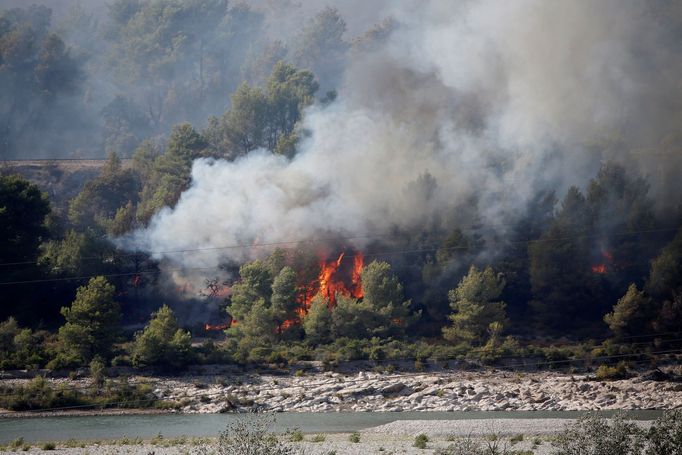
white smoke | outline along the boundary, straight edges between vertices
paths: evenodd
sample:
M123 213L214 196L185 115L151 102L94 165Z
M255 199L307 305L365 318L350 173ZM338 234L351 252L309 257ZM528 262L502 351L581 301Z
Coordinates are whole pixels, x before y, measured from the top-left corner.
M643 2L623 0L552 2L537 0L454 2L447 0L393 2L389 12L397 24L388 39L351 55L337 101L330 106L309 108L301 129L307 133L292 161L259 149L234 162L200 159L194 163L191 185L174 209L164 209L154 217L148 229L137 232L131 240L135 247L153 252L192 249L216 249L167 257L187 267L214 267L226 260L240 261L255 254L253 249L220 247L302 240L333 234L350 237L385 232L394 226L409 229L437 215L453 217L453 223L463 223L468 204L475 199L481 219L492 224L511 214L519 215L534 192L549 185L560 190L593 176L603 156L592 145L614 135L634 141L646 132L654 137L665 130L665 112L642 108L656 105L656 97L670 87L653 87L679 63L679 56L667 52L658 41L658 24L644 11ZM649 46L655 46L658 54L642 58ZM427 173L435 179L436 186L428 184Z

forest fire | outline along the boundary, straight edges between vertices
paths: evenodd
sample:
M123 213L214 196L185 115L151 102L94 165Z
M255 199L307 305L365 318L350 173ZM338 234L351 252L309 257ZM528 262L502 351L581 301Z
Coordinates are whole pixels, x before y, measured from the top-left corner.
M349 297L358 298L363 297L363 293L361 279L361 272L364 265L364 257L362 253L358 252L351 256L346 254L346 252L342 252L336 259L332 260L321 259L320 264L320 270L317 280L308 287L313 292L307 292L302 295L302 304L299 313L300 316L304 316L309 308L314 298L320 296L328 301L329 306L332 307L336 304L336 296L337 294Z
M229 329L234 322L234 320L232 323L218 324L212 324L206 323L204 326L204 330L208 332L209 331L220 331Z
M609 266L613 264L613 255L610 251L606 250L601 250L601 254L604 260L604 262L594 265L591 268L592 273L597 274L606 274Z
M606 264L596 264L598 265L594 265L591 267L591 271L596 274L604 274L608 271L607 270Z

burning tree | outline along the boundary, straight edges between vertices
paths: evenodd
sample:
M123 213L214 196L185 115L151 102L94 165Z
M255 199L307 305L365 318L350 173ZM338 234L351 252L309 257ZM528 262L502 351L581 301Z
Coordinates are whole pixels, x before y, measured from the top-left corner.
M292 268L285 265L287 261L277 254L267 260L257 260L240 267L240 281L232 287L231 302L227 311L240 323L229 329L228 334L239 344L238 349L244 357L258 346L271 346L281 341L301 338L305 329L305 335L312 344L328 342L334 337L367 337L401 335L412 320L409 308L410 302L405 299L402 285L391 271L390 264L383 262L373 262L363 269L364 259L362 253L347 254L342 252L331 260L324 258L319 261L319 269L315 279L301 284L300 275Z
M337 294L336 304L332 312L332 332L335 337L363 338L395 336L402 336L406 327L413 321L416 316L411 314L409 307L410 301L404 298L403 286L392 272L389 263L373 261L361 271L361 278L363 298L359 300L343 295Z

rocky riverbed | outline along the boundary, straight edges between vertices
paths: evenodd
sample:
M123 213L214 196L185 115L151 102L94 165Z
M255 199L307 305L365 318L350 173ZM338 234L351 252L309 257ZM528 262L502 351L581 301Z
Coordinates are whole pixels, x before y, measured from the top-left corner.
M682 409L682 383L650 380L646 375L616 381L599 381L588 375L575 375L550 372L520 373L493 370L473 372L455 371L389 374L369 372L346 373L320 372L301 375L247 374L218 374L169 378L131 377L132 382L149 382L156 397L175 404L175 412L192 413L213 413L252 410L275 412L387 411L557 411L663 409ZM89 380L50 379L56 383L65 383L75 387L86 387ZM16 384L25 380L10 380Z

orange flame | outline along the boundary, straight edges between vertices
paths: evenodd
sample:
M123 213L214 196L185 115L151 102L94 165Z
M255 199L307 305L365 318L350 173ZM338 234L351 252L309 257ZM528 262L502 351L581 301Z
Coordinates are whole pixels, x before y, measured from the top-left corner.
M344 251L335 260L327 261L323 259L320 262L320 271L316 281L306 286L301 296L301 306L297 312L300 317L304 317L311 305L312 301L315 297L320 296L326 300L331 308L336 304L336 294L348 297L363 298L363 293L361 279L361 272L364 266L364 257L362 253L356 253L353 257L352 268L344 267L347 257Z
M220 331L229 329L232 326L236 325L236 320L234 320L230 323L220 324L212 324L206 323L204 326L204 330L207 331Z
M602 257L604 258L605 262L598 264L592 266L591 269L592 273L599 274L607 274L607 265L609 266L613 264L614 260L613 255L609 250L603 249L601 252Z

